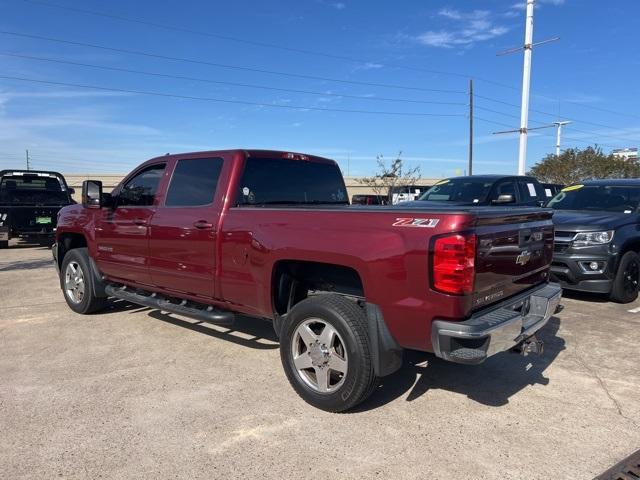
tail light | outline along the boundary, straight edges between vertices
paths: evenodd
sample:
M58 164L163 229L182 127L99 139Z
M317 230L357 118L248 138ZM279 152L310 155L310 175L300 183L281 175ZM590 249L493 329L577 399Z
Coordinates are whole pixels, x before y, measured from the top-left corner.
M476 241L476 235L471 235L455 234L437 238L433 245L432 268L432 282L434 289L444 293L462 295L472 293L474 288Z

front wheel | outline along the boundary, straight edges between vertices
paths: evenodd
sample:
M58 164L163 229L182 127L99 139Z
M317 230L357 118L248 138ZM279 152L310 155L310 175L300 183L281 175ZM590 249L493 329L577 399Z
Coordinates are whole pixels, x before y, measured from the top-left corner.
M0 241L0 249L5 249L9 248L9 241L7 240L2 240L4 241Z
M61 268L62 284L65 299L70 308L77 313L86 314L94 312L103 308L106 302L106 298L96 296L92 275L89 264L88 252L86 248L77 248L69 251L64 257Z
M640 280L640 257L634 251L629 251L624 254L621 259L613 283L610 300L621 303L628 303L632 302L638 297L638 293Z
M281 361L289 381L298 394L307 402L320 409L333 412L340 412L350 409L367 398L375 387L376 377L374 373L368 339L367 320L362 308L353 302L339 295L327 294L308 298L296 304L287 316L280 340Z

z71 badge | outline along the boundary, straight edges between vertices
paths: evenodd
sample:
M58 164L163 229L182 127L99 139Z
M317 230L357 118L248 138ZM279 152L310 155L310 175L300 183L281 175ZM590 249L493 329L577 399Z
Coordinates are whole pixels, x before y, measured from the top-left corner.
M411 227L434 228L439 223L439 219L417 218L396 218L396 222L392 224L393 226L404 227Z

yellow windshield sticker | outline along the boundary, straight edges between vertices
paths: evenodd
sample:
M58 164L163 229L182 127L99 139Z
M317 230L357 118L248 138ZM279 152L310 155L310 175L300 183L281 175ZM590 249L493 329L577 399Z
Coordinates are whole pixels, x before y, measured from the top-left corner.
M580 189L584 187L584 185L580 184L576 185L574 185L567 187L564 188L560 191L564 192L568 192Z
M443 180L442 180L436 183L435 185L441 185L449 183L449 180L447 179Z

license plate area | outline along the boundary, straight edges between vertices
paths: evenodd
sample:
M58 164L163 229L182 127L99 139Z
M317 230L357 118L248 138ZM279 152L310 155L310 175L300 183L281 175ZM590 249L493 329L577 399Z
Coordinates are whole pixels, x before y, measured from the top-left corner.
M39 225L48 225L52 223L52 221L51 217L38 216L35 220L35 223Z

